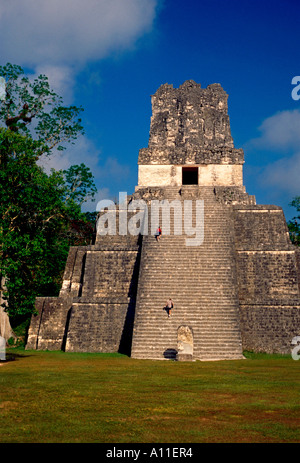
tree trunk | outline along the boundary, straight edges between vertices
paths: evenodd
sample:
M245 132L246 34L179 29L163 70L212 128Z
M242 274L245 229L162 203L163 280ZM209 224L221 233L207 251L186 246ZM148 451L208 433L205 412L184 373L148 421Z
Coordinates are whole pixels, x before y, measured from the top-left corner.
M16 337L11 327L10 323L9 318L3 307L1 307L0 310L0 336L4 338L7 341L10 337L16 338Z
M10 322L8 315L5 311L5 307L2 306L3 303L5 303L2 296L4 286L5 286L4 278L2 278L0 292L0 336L3 337L6 341L10 338L12 337L16 339L16 336L13 331L11 327Z

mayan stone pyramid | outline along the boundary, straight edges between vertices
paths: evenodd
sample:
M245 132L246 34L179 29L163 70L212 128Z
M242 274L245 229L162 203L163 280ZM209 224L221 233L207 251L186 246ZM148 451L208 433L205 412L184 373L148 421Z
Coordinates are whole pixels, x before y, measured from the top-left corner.
M168 84L162 85L152 97L152 113L148 147L140 150L138 160L138 184L134 192L118 205L99 212L95 242L89 246L71 247L59 297L36 298L37 315L32 317L26 349L59 349L76 352L119 352L141 359L211 360L242 359L244 350L273 353L290 353L292 339L300 334L300 252L291 242L282 208L271 205L257 205L254 196L248 194L243 183L244 154L242 149L235 148L231 134L227 102L228 96L219 83L203 88L193 81L186 81L177 89ZM165 309L167 298L173 299L174 307L169 318ZM163 231L158 242L154 232L159 225Z

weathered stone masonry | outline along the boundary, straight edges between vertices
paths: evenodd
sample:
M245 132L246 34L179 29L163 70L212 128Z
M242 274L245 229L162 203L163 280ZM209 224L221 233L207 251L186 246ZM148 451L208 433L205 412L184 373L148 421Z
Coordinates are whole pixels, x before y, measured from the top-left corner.
M140 149L138 163L138 185L129 200L143 199L151 211L151 200L176 200L182 203L187 199L204 201L204 241L199 247L186 247L186 235L178 236L173 229L169 236L164 235L158 245L151 234L147 236L97 235L94 245L70 248L61 291L58 298L37 298L36 305L38 315L32 317L26 349L62 349L68 351L101 352L122 352L136 358L192 360L243 359L242 350L289 353L293 337L300 335L300 251L291 243L282 209L276 206L256 205L255 197L247 194L243 182L244 150L235 149L231 135L226 93L218 83L204 88L192 81L186 81L178 90L167 84L162 85L152 97L152 113L148 148ZM172 297L176 305L169 320L163 308L167 297ZM170 217L172 229L174 220Z
M299 316L299 285L300 279L299 250L291 244L283 212L281 208L273 206L252 206L241 210L236 209L235 225L239 294L241 322L244 349L265 352L286 353L290 351L290 343L293 337L298 335L300 323Z
M71 247L66 266L63 283L59 298L37 298L36 305L39 315L32 318L28 341L27 348L38 349L98 352L115 352L120 351L129 355L133 322L139 261L139 251L140 247L137 239L126 239L126 243L121 243L116 239L107 240L105 246L97 244L89 246Z

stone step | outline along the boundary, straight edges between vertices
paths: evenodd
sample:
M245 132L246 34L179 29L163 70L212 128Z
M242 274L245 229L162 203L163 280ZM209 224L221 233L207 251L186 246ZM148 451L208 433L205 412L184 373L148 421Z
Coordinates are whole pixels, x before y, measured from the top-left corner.
M151 326L159 325L165 318L168 322L169 320L166 319L170 318L173 323L182 324L186 324L193 323L194 326L200 325L203 329L207 326L212 327L216 327L216 329L219 329L219 324L221 325L226 320L228 329L232 329L230 323L235 324L237 317L234 313L230 316L219 316L209 315L203 318L199 317L191 319L192 318L185 318L177 316L176 317L172 315L169 318L166 314L161 316L152 316L144 317L138 316L137 320L143 319L143 325L148 325L151 329ZM162 326L162 330L166 327Z
M221 350L216 355L216 352L200 352L198 360L209 361L215 361L229 359L227 360L244 359L243 355L237 351L225 351ZM176 359L177 352L174 348L174 352L156 352L142 351L135 354L134 358L139 359L149 359L149 354L153 360L159 360Z
M205 345L201 346L198 346L197 350L193 350L195 358L199 358L199 354L202 355L207 354L216 356L216 353L221 353L219 352L234 354L232 353L243 355L239 345L236 349L236 343L233 345L227 345L224 343L215 344L210 346ZM137 351L132 350L134 358L138 354L149 354L153 353L162 354L170 349L174 350L174 353L178 352L179 350L176 343L166 343L158 346L144 345L143 344L143 348L139 348Z
M180 325L190 326L193 331L194 354L198 356L216 357L216 348L220 357L242 357L238 312L238 301L236 291L236 272L234 256L234 243L228 209L221 204L217 204L212 189L205 191L212 200L204 203L204 240L201 246L186 246L185 239L193 236L175 235L182 229L174 221L171 210L170 235L162 235L158 244L152 236L143 237L142 257L143 261L140 273L134 333L133 334L133 356L142 355L146 358L165 357L164 351L177 346L177 331ZM173 298L174 304L172 315L169 319L166 312L157 309L164 305L168 296ZM195 224L196 214L192 213L193 219Z
M229 308L236 308L237 304L229 304L224 299L224 297L235 296L235 293L218 293L218 297L213 301L209 300L209 295L205 298L204 294L200 294L198 299L195 297L192 299L188 293L185 300L181 302L178 295L176 293L168 294L172 291L165 289L163 296L160 292L160 296L155 298L154 294L146 296L141 295L143 300L140 303L143 308L143 312L146 310L151 310L151 315L156 311L165 308L167 297L172 296L174 303L174 310L177 314L182 313L188 313L195 314L195 309L203 315L209 315L215 311L220 310L226 310ZM186 300L190 299L188 306Z
M211 311L204 313L199 314L194 311L186 312L188 311L180 311L172 308L172 313L171 317L174 321L187 320L191 320L191 316L193 322L210 320L215 322L220 319L221 321L224 319L236 318L236 312L229 312ZM166 317L168 315L165 313L158 314L153 311L146 314L140 315L145 321L150 320L160 320Z
M237 312L236 310L231 312L225 305L218 308L214 307L205 310L201 310L201 305L194 304L193 307L188 307L187 309L179 308L175 306L172 310L172 316L177 319L192 319L192 321L209 319L213 320L232 317L235 317ZM150 319L161 318L166 315L157 313L163 310L166 311L164 302L156 305L156 306L143 304L143 315L138 314L137 317L141 316L144 320ZM145 312L149 312L146 315Z
M148 328L161 326L162 331L166 329L166 325L162 324L168 322L168 326L172 326L172 327L176 324L178 326L186 324L193 324L194 328L200 327L203 331L207 326L209 330L215 327L215 330L219 330L222 325L222 323L227 322L225 331L230 330L235 326L237 318L235 315L229 316L228 317L224 316L199 318L192 318L174 317L172 314L169 318L166 313L165 315L158 317L153 316L145 318L137 317L137 321L143 320L143 325L138 328L142 330L142 326L148 326Z
M143 257L145 260L143 265L154 266L159 265L164 267L162 260L162 256L164 261L172 264L172 268L176 269L185 265L186 264L194 265L198 265L201 270L205 270L205 268L214 268L220 265L226 266L226 268L233 268L228 262L228 260L231 256L231 252L222 251L222 256L218 253L209 252L209 249L205 252L199 252L196 254L192 254L187 251L185 252L181 251L179 252L175 249L173 249L172 252L165 252L165 250L159 250L159 252L153 253L143 253ZM203 267L205 263L207 265Z
M220 348L221 349L209 350L200 350L196 352L193 352L193 358L199 360L205 359L210 360L220 360L228 358L229 359L242 359L243 355L238 350L234 350L230 349ZM158 350L154 350L148 349L142 350L133 354L133 358L137 358L152 359L156 360L157 359L164 358L168 359L176 358L177 353L179 352L177 349L170 347L163 349Z
M234 340L224 340L219 339L212 342L206 341L202 343L198 343L196 348L192 349L195 351L212 351L221 347L225 350L236 351L240 349L241 345L240 341L236 339ZM169 338L163 341L153 342L144 343L139 349L140 352L152 350L153 351L161 351L170 348L174 349L178 349L178 345L177 340Z
M166 336L175 336L178 327L186 325L188 326L192 323L188 321L180 322L175 326L170 323L166 326L163 324L168 322L162 322L157 324L153 323L146 323L139 327L138 330L141 336L144 334L151 337L152 333L158 336L158 335L162 334ZM222 330L222 324L218 325L204 325L195 323L193 326L194 335L206 337L209 337L217 335L223 335L228 334L232 335L239 334L240 330L236 326L234 323L228 324L227 329ZM138 332L134 329L134 333Z
M186 273L182 274L180 271L175 274L170 273L164 276L162 268L162 272L157 272L157 275L150 277L148 282L143 285L143 288L147 288L153 290L157 289L159 291L165 288L168 283L172 284L174 289L174 281L178 281L182 283L182 287L184 287L184 284L188 284L190 287L194 287L196 284L195 291L198 289L199 294L201 290L205 290L205 288L211 290L214 288L216 293L223 288L229 288L232 283L233 275L229 271L226 279L223 273L221 276L215 275L213 283L208 277L204 278L200 276L196 279L189 279ZM220 285L225 284L220 289L216 288L216 281ZM179 290L181 294L182 292L181 287ZM147 268L146 270L151 270L151 268Z
M174 317L171 316L172 321L170 321L166 314L163 318L157 319L153 318L143 319L143 322L139 328L141 334L144 330L151 333L151 330L155 330L155 332L163 331L163 332L167 331L169 327L173 329L176 323L175 329L176 328L181 325L193 325L195 330L200 329L204 336L206 332L210 333L221 332L232 332L236 326L236 318L225 318L225 317L215 320L210 320L208 323L206 320L196 319L192 320L186 319L178 319L177 321L173 321ZM222 329L225 321L227 328L223 330ZM141 321L138 317L136 321ZM169 322L168 326L164 325ZM236 329L238 332L238 327Z
M206 339L202 342L199 341L197 344L197 349L210 349L216 347L223 346L225 350L228 348L232 349L232 348L236 349L237 341L239 342L239 338L223 338L221 339L214 339L212 340ZM147 342L143 342L144 349L151 347L152 348L159 349L162 347L169 345L177 345L177 341L172 340L172 338L168 339L161 340L157 340L157 339L153 337L148 339L147 338ZM146 339L143 340L146 341Z
M199 347L196 351L193 351L193 358L197 359L205 357L216 357L232 355L236 356L237 358L241 358L242 354L241 350L220 344L220 345L213 346L210 348ZM174 357L180 350L175 345L171 344L166 344L157 348L151 348L151 346L144 346L144 348L136 351L132 351L132 358L140 358L137 356L141 356L152 359L158 356L163 356Z
M202 338L207 340L222 337L232 338L240 335L240 331L233 326L232 327L222 331L221 326L213 331L210 326L204 327L200 325L194 325L193 329L194 333L194 338L201 340ZM144 325L139 328L139 334L142 338L144 336L148 339L156 338L158 340L162 336L167 339L170 337L178 336L177 335L177 326L173 327L172 326L166 327L162 330L159 330L160 325ZM190 323L180 324L179 322L178 327L185 325L189 326ZM133 332L136 333L136 331Z
M223 347L227 350L240 350L241 346L241 341L239 337L227 338L229 337L221 338L208 339L204 339L202 342L201 339L196 339L197 346L194 345L194 351L205 350L212 350L216 348ZM159 350L169 348L177 348L178 346L177 340L173 337L167 337L158 339L152 338L147 341L144 337L143 340L143 344L139 346L140 350L149 350L147 349L155 350ZM132 345L135 346L135 344Z
M228 258L230 258L232 254L232 247L228 247L228 249L216 250L215 247L212 251L210 248L202 249L200 247L192 251L189 248L185 249L180 248L178 250L174 247L169 249L160 248L155 251L147 252L143 252L143 256L146 260L150 258L155 262L161 262L162 256L167 260L173 261L173 263L176 263L175 258L177 258L177 263L180 264L179 256L182 262L187 262L196 263L202 260L208 264L212 265L216 262L227 262L228 266L231 266L228 263ZM156 245L160 247L160 244Z
M211 301L212 294L201 292L197 298L197 293L194 289L193 298L189 292L184 293L178 294L170 288L165 287L163 291L156 296L155 294L147 295L144 293L140 294L139 304L143 307L143 311L148 310L152 310L151 314L156 311L164 308L166 304L166 300L168 297L172 297L176 313L185 313L185 312L193 314L195 309L203 314L203 315L213 313L211 312L219 309L236 308L237 304L229 304L224 298L231 298L235 297L235 293L223 290L218 292L213 301ZM193 290L191 286L190 292Z
M212 327L205 327L194 325L194 332L195 330L194 338L201 340L202 338L208 340L213 338L217 336L228 337L235 337L240 335L240 331L233 326L232 327L222 331L221 326L213 331L210 328ZM154 339L155 337L158 341L159 335L163 335L166 339L170 336L174 336L175 330L170 333L166 328L163 330L159 330L159 325L143 325L143 326L139 328L139 335L148 339ZM185 325L189 325L189 323L182 324L178 324L178 326ZM202 334L197 334L198 330ZM176 327L175 327L177 332L177 325Z
M216 333L239 332L239 330L236 326L236 319L227 319L225 318L218 320L207 322L204 320L187 320L169 321L169 319L166 315L163 319L158 320L154 319L143 319L143 322L139 328L139 333L147 332L149 335L153 331L157 333L162 332L168 331L169 327L174 332L173 328L176 328L182 325L193 325L195 331L200 330L203 335L207 334ZM227 329L221 329L226 321ZM169 323L167 326L164 324Z
M151 284L151 282L145 284L141 290L141 295L144 299L147 291L149 296L158 300L163 296L165 298L171 294L165 294L171 291L173 295L171 299L174 299L176 293L177 302L182 301L181 303L187 303L187 300L196 302L206 300L207 296L212 303L213 304L218 304L220 299L226 294L231 295L235 294L234 288L232 288L232 284L221 280L215 279L215 284L213 285L207 282L196 281L188 282L183 279L172 278L174 284L186 284L184 289L174 287L174 285L169 284L168 279L159 276L156 278L161 278L160 285ZM220 288L216 289L216 283L220 285ZM151 294L148 292L151 291Z

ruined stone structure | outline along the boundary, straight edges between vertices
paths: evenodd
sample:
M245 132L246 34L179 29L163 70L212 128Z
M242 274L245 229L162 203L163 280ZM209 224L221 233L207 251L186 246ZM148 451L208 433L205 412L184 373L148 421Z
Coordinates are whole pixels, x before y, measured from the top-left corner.
M37 298L36 305L38 315L32 317L27 344L28 349L62 349L68 351L99 352L122 352L137 358L190 360L243 359L243 349L272 353L290 353L292 338L300 335L300 251L291 244L282 208L274 206L256 205L255 197L247 194L243 182L244 150L235 148L231 135L227 104L227 95L219 84L213 84L204 89L193 81L187 81L177 89L167 84L160 87L152 97L152 114L148 147L139 151L138 184L134 193L123 204L99 215L100 226L94 244L70 249L62 287L58 298ZM147 206L141 213L143 228L136 228L137 232L126 233L127 226L135 216L137 200ZM186 230L184 213L187 203L192 205L189 216L195 231L200 224L199 240L193 243L190 232ZM173 314L168 319L164 306L170 296L174 302ZM163 235L158 243L153 235L153 226L162 225ZM116 234L111 233L109 217L116 217ZM154 205L159 204L160 215L153 216ZM171 206L167 218L165 206ZM107 229L103 228L103 217L107 222Z

